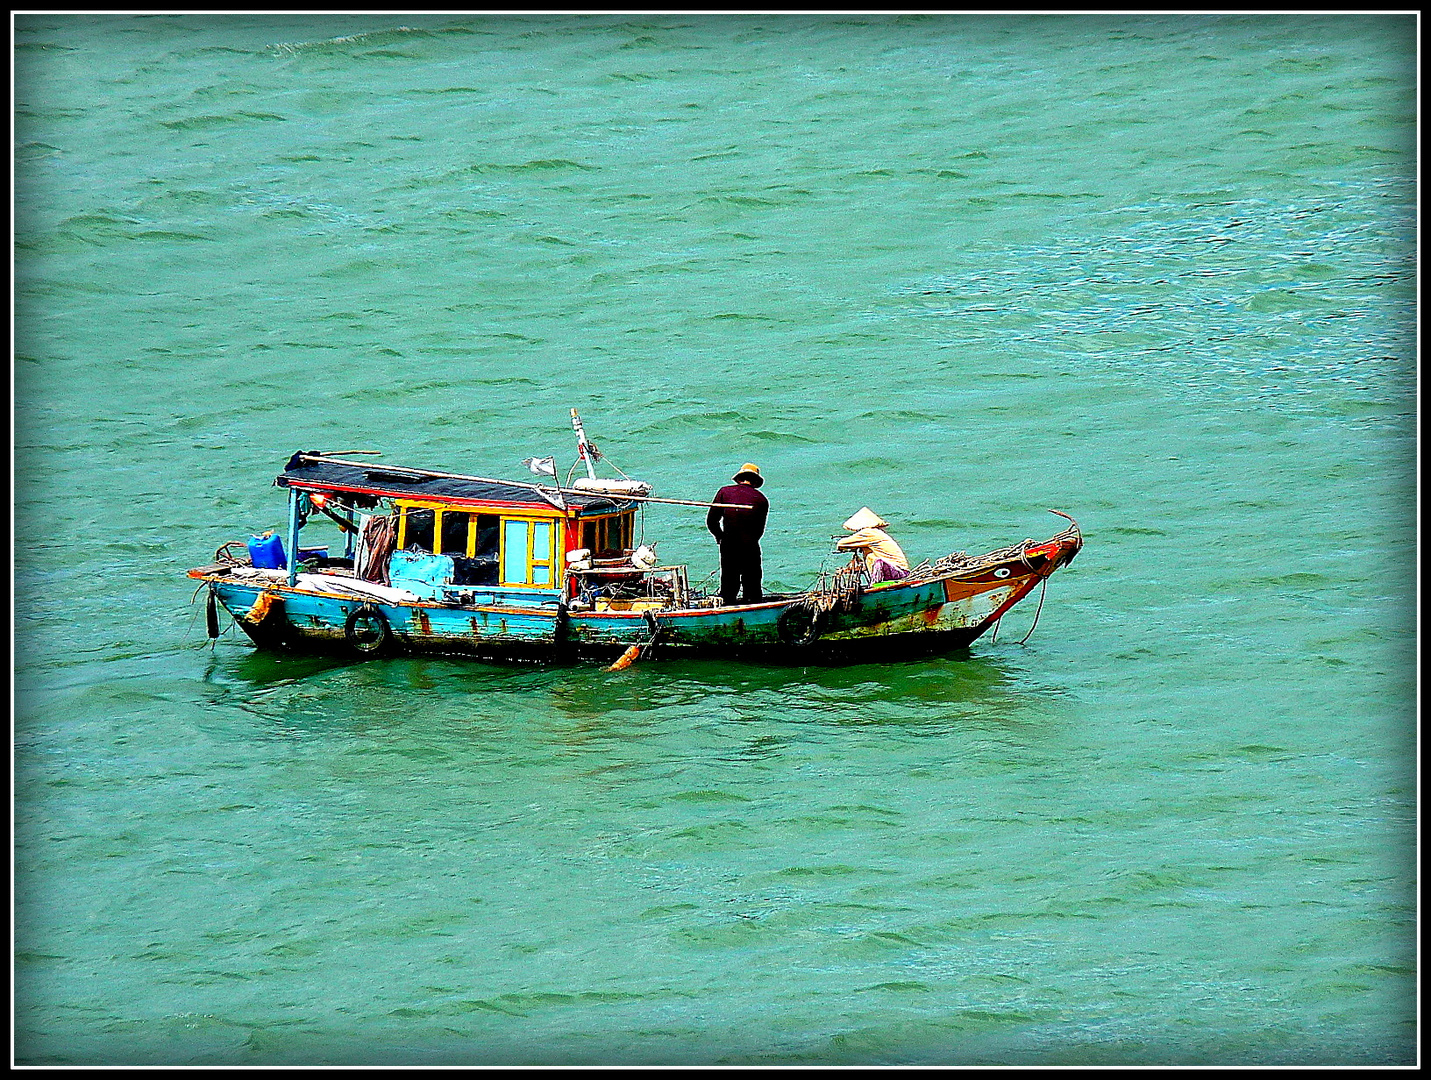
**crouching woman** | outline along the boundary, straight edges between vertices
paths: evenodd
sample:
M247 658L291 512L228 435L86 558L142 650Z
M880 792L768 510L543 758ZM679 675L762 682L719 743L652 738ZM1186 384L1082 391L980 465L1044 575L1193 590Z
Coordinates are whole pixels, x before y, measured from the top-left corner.
M842 525L852 535L839 539L835 545L837 550L851 551L857 558L863 557L865 570L870 584L905 578L909 573L909 563L901 548L885 529L889 524L865 506Z

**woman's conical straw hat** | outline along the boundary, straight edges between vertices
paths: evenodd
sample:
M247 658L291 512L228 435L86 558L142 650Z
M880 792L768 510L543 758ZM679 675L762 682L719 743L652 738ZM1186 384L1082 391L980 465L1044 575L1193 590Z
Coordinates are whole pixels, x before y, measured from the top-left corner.
M884 528L889 524L867 507L863 507L854 515L843 523L843 528L853 532L868 528Z

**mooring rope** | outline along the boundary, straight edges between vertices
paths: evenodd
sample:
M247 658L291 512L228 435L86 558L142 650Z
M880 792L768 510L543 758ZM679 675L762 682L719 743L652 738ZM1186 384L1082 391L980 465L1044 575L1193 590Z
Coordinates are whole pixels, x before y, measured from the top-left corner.
M1044 576L1041 590L1040 599L1037 606L1034 620L1025 636L1019 643L1022 645L1026 643L1037 625L1046 592L1048 580L1048 576Z

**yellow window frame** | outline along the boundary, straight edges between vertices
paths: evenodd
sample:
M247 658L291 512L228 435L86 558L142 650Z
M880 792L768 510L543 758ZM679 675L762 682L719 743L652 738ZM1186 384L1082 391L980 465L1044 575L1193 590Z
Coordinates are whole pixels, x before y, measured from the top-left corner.
M456 507L442 503L394 500L394 506L398 514L397 539L397 550L406 550L406 533L408 513L414 510L434 510L433 538L435 548L439 548L441 544L443 517L444 513L464 514L468 516L468 527L464 555L469 558L474 557L477 540L477 517L482 509L477 507Z
M407 542L406 536L409 513L414 510L426 510L441 511L442 504L414 502L401 502L394 500L394 507L398 515L396 542L396 549L400 551L406 550ZM434 518L434 540L439 534L436 532L438 521L436 512Z
M557 515L504 515L500 518L499 549L500 583L504 586L542 588L559 588L561 564L557 557L558 540L561 534L558 528L560 520ZM509 562L507 537L509 524L526 524L526 557L524 569L525 579L519 581L506 577ZM545 559L533 558L535 530L538 525L545 525L549 528L548 553ZM548 581L543 584L535 581L537 568L546 569Z
M593 540L589 546L593 551L608 550L624 550L634 542L634 514L630 510L579 518L584 537L586 525L592 527ZM611 543L613 536L617 542Z
M434 548L440 548L443 534L443 518L446 513L466 515L468 519L467 526L467 533L462 554L469 558L473 556L475 550L476 536L476 511L465 508L455 508L449 507L435 512L434 531Z
M433 536L435 547L440 547L442 531L442 516L445 512L469 514L465 557L475 557L478 535L478 515L485 514L497 517L499 522L499 569L504 576L507 567L506 524L509 520L527 522L527 556L524 581L502 581L504 585L540 588L560 588L565 561L560 559L558 549L564 536L563 523L567 516L557 511L546 513L535 508L516 514L503 514L499 508L487 506L459 506L424 500L395 500L393 505L398 517L397 530L397 550L406 550L407 512L414 510L434 510ZM532 559L532 553L535 525L546 522L552 528L547 559ZM550 585L539 585L534 582L536 568L547 569Z

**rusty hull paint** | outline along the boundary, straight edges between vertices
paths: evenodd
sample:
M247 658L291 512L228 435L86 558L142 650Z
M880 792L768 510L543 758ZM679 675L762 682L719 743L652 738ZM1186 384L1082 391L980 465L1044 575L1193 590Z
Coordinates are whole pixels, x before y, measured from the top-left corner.
M567 616L564 640L557 642L557 616L539 609L476 609L426 605L380 605L401 649L408 652L468 655L500 654L505 646L562 645L578 655L609 656L651 640L651 626L642 612L571 613ZM964 637L992 620L1014 592L1032 587L1037 578L1029 577L1014 584L1004 581L963 589L961 600L943 601L944 582L922 583L920 600L912 607L900 602L904 590L867 593L853 611L835 616L819 641L837 645L862 640L962 632ZM365 602L349 597L229 582L216 590L219 601L258 645L298 648L305 642L317 648L345 648L344 623L348 613ZM729 652L772 654L791 651L780 639L777 620L792 604L788 599L754 606L656 613L661 651L716 653ZM245 617L265 595L286 626L267 627L273 616L256 623Z
M932 604L911 612L892 614L886 618L868 618L869 613L857 610L852 616L836 620L821 639L835 641L892 635L961 630L978 630L997 619L996 612L1006 608L1016 592L1023 591L1036 579L1031 578L1011 584L1004 580L978 591L967 591L956 600ZM857 617L866 613L865 620Z
M695 608L655 612L657 654L703 653L800 660L829 655L852 661L876 655L915 655L965 647L993 626L1004 613L1079 552L1081 536L1027 547L1020 557L964 574L880 583L864 590L852 611L832 614L814 646L796 647L782 643L777 620L794 602L793 596L735 608ZM465 607L423 601L415 604L377 604L389 621L399 651L493 658L610 657L652 640L651 625L643 612L565 612L556 608L485 604ZM190 570L188 576L209 582L219 602L258 646L342 652L348 648L343 628L349 612L367 602L348 595L232 579L222 566Z
M288 648L346 646L344 626L350 612L361 606L375 606L386 618L400 647L411 652L464 653L483 652L487 645L551 643L555 620L539 609L507 609L500 633L485 625L488 612L430 604L396 605L313 591L209 579L218 601L257 644L268 646L279 643ZM271 595L272 613L257 622L247 617L262 593ZM508 617L521 614L520 626L509 626ZM269 626L281 612L283 627ZM474 633L480 617L485 628Z

